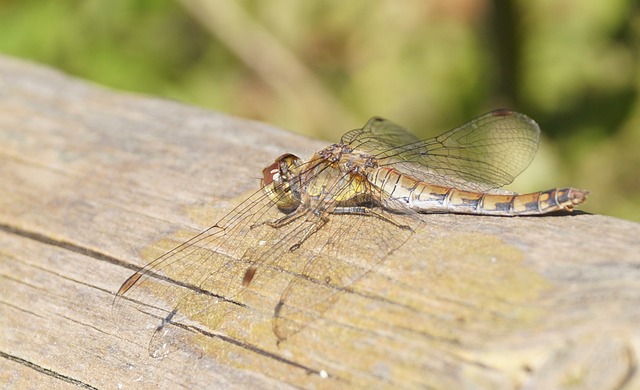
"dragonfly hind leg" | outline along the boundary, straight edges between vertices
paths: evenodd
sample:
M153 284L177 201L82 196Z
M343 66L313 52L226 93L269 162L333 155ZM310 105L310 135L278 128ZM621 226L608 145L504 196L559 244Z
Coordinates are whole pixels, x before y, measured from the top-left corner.
M271 221L266 221L252 225L251 229L261 226L267 225L272 228L277 229L287 225L297 220L310 214L310 208L298 208L293 212L275 220ZM311 212L314 216L313 220L307 220L312 224L297 242L290 246L289 251L292 252L298 249L307 239L318 231L328 222L328 218L323 213Z
M256 223L250 226L250 229L252 229L266 225L267 225L273 228L280 228L308 214L308 209L301 210L299 208L294 211L280 218L273 220Z
M371 208L363 206L350 206L348 207L337 207L331 211L332 214L351 214L368 216L375 217L381 220L391 224L395 226L404 230L413 230L411 226L407 225L401 224L396 221L391 217L380 213L375 211Z
M392 218L375 211L369 207L361 206L351 206L347 207L337 207L330 211L331 214L342 215L361 215L374 217L391 224L403 230L413 230L411 226L400 224ZM321 229L329 220L327 216L325 214L321 215L317 215L317 221L313 222L313 224L296 243L292 245L289 249L291 251L298 249L306 240Z

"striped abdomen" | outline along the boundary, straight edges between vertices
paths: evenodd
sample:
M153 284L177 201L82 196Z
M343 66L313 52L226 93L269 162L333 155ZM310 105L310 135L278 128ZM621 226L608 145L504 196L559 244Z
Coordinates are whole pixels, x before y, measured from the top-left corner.
M560 210L571 210L586 200L587 191L571 188L558 188L527 194L518 194L500 195L460 190L426 183L401 174L397 170L384 168L377 171L373 178L373 183L382 189L396 201L400 201L418 212L425 213L457 213L504 216L531 215L544 214ZM393 208L394 202L385 202L386 207Z

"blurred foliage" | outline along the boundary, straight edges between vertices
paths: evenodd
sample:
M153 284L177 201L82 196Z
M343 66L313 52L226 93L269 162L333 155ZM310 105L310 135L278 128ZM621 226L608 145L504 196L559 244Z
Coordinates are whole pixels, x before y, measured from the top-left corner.
M538 121L545 135L535 163L510 187L521 192L570 185L593 191L585 210L640 221L640 102L640 4L631 0L546 0L532 1L442 0L438 1L356 0L352 1L244 0L3 0L0 4L0 52L50 64L69 73L116 88L163 96L248 118L252 118L333 142L346 130L363 125L370 116L382 115L406 126L423 137L432 136L492 109L504 107L522 111Z

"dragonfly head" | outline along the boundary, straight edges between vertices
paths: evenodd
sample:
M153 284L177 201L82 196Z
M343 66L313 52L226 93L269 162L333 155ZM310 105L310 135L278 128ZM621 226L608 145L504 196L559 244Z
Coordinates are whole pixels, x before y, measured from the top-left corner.
M263 176L261 182L261 186L268 196L277 206L282 211L286 213L293 212L300 204L300 186L299 167L304 163L300 158L292 154L284 154L277 158L274 163L262 170Z

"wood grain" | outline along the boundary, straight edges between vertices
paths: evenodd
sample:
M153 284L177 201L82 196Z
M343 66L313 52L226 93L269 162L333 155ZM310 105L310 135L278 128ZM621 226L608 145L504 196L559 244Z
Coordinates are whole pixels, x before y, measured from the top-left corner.
M544 388L599 389L640 388L637 366L640 336L640 225L604 216L585 214L523 218L427 215L413 237L327 311L325 317L279 345L271 330L267 296L281 285L260 284L246 306L226 318L215 333L200 334L166 357L155 359L147 354L153 329L146 329L137 318L114 317L111 309L115 291L133 271L182 240L210 225L258 187L260 170L286 151L306 157L324 145L262 124L161 100L110 91L26 62L0 56L0 342L0 386L16 388L176 388L334 388L338 387L539 389Z

